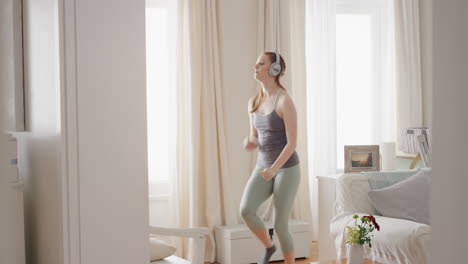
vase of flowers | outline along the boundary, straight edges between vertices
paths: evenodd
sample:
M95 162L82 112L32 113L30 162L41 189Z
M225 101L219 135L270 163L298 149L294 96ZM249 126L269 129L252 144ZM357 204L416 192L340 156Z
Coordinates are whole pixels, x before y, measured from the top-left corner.
M363 255L363 245L348 244L347 247L347 263L350 264L362 264L364 260Z
M347 264L362 264L364 259L363 256L363 248L366 242L371 249L372 246L371 240L372 236L372 232L377 229L380 232L380 227L377 223L373 215L359 217L358 215L353 215L354 223L354 227L346 226L347 232Z

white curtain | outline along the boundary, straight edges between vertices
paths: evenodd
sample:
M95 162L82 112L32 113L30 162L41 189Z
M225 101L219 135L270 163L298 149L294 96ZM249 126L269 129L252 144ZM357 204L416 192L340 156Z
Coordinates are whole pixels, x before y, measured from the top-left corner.
M409 127L417 127L422 126L422 96L421 73L421 58L420 37L419 14L419 0L394 0L395 10L395 29L396 51L396 62L397 68L396 72L397 88L397 119L398 139L398 143L401 144L402 140L400 139L401 131Z
M298 118L298 142L296 150L298 153L301 163L301 182L292 211L292 218L305 221L309 223L312 222L311 215L308 182L309 184L307 160L307 150L305 98L305 41L304 37L305 29L305 23L304 0L291 1L269 0L258 0L257 31L257 53L260 54L264 51L269 51L278 50L286 61L286 72L282 79L284 85L295 102ZM271 220L272 216L272 199L270 199L260 207L258 213L266 220ZM252 162L252 168L256 162Z
M289 79L286 80L296 107L298 123L298 144L296 149L301 161L301 182L293 211L293 217L311 223L311 227L318 224L312 220L309 183L308 148L307 125L307 100L306 77L306 72L305 23L305 0L287 1L288 5L282 9L287 10L285 24L287 28L284 32L289 32L284 37L290 41L284 41L284 48L286 48L289 60Z
M394 142L396 137L394 67L394 44L391 0L357 0L352 2L341 0L307 0L306 13L307 103L310 184L313 221L317 221L318 204L316 176L330 175L342 172L344 167L344 145L361 145L380 144L384 142ZM349 29L344 21L357 22ZM318 231L314 225L314 237L316 240ZM357 32L368 32L360 37ZM368 49L362 46L368 44Z
M318 201L316 176L335 174L336 170L336 101L335 78L335 25L336 3L334 0L314 0L307 2L306 11L306 40L307 102L308 128L308 143L310 184L311 196L311 201L313 222L317 224L318 218ZM313 225L313 239L318 240L318 225Z
M219 56L216 0L179 0L177 62L177 148L177 174L174 193L176 202L174 206L177 210L176 223L181 227L208 226L212 232L215 226L236 223L238 208L232 203L231 185L225 136L225 126L224 122ZM206 259L213 262L215 257L215 244L213 231L207 241ZM181 256L190 258L193 251L193 245L185 241L178 244Z

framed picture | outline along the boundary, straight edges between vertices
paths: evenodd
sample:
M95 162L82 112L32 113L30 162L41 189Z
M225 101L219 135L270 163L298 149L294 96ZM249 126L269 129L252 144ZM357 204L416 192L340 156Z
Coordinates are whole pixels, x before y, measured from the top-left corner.
M431 167L431 153L427 138L426 137L423 133L422 135L417 135L417 140L420 153L422 159L425 166L426 167Z
M344 146L345 173L355 172L370 171L380 171L380 156L379 145L361 145L357 146L353 145Z

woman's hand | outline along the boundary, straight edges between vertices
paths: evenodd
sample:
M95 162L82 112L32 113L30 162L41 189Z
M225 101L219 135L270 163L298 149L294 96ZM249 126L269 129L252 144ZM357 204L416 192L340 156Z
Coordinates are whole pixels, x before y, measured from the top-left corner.
M272 167L265 169L260 172L260 173L265 180L270 181L278 172L280 170Z
M246 151L250 151L254 150L257 146L257 142L256 138L252 140L251 141L249 136L248 136L246 137L245 138L243 142L243 146Z

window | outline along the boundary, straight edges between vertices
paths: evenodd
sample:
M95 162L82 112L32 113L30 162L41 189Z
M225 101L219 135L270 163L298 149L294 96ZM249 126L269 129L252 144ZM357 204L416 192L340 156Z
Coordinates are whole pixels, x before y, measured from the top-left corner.
M358 0L354 1L344 0L338 0L336 15L336 102L337 114L336 118L337 138L337 169L343 169L344 163L344 145L361 145L378 144L385 141L395 141L394 108L395 89L393 83L392 58L391 53L393 47L390 26L389 6L385 0Z
M310 162L315 174L322 175L344 170L344 145L370 145L386 142L394 142L396 137L395 104L394 44L393 1L389 0L332 0L330 1L308 1L306 5L306 48L308 129Z
M148 170L149 192L151 198L166 197L170 194L170 180L175 174L175 121L176 113L174 105L175 99L175 52L176 34L177 30L176 25L176 1L162 0L148 0L146 4L146 49L147 71L147 119L148 129L147 133L148 137Z

